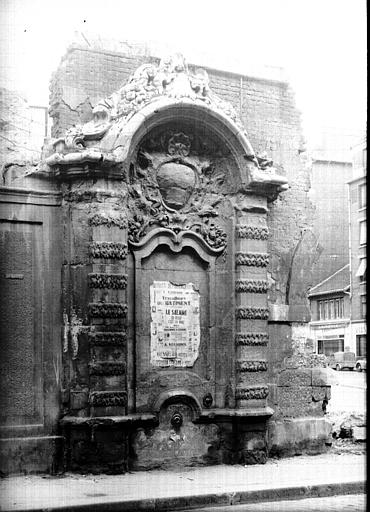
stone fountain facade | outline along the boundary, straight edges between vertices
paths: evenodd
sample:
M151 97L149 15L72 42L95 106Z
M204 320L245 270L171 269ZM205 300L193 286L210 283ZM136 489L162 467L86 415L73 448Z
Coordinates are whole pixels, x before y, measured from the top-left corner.
M280 198L292 192L282 164L279 171L265 153L255 153L235 107L213 92L207 71L190 69L180 54L169 58L141 64L123 85L95 105L87 122L75 124L45 148L41 164L20 174L9 169L3 196L22 195L26 206L15 214L15 199L5 203L6 236L14 232L14 214L20 223L29 215L30 197L39 196L33 208L35 236L44 259L52 262L49 276L44 277L49 298L40 309L50 315L42 322L55 322L52 333L45 334L39 357L51 382L48 393L55 400L44 437L54 465L77 471L122 472L129 469L171 468L179 464L264 463L269 454L307 448L323 449L328 431L322 408L330 392L306 339L307 308L304 303L304 286L296 269L308 268L317 250L308 230L302 230L289 264L278 244L271 244L271 235L286 231L281 238L289 238L289 221L278 219ZM28 452L8 436L4 451L9 457L17 450ZM37 220L42 208L40 196L45 203L44 221ZM45 395L45 378L39 392ZM10 421L3 427L12 432ZM39 263L33 266L42 274Z

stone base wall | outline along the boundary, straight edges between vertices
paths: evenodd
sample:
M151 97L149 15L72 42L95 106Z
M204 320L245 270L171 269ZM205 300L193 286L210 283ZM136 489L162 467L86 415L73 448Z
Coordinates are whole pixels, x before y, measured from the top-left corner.
M158 469L168 470L185 467L220 464L264 464L268 459L268 442L266 422L260 419L224 420L190 423L177 430L168 425L160 425L156 420L139 422L135 425L122 425L110 423L107 417L102 424L85 422L66 425L62 429L66 440L64 456L65 470L70 471L114 474L123 473L130 470L135 471Z

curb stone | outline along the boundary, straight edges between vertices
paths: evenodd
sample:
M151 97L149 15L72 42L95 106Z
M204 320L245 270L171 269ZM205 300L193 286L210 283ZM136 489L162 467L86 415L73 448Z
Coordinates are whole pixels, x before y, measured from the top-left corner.
M201 495L170 497L152 499L134 500L100 503L92 504L94 503L66 506L58 506L45 508L25 509L17 509L17 512L44 512L48 511L63 512L83 512L87 511L96 512L132 512L141 511L156 512L189 510L196 507L200 508L215 505L235 505L240 504L269 502L274 501L301 499L320 497L326 497L338 495L359 494L365 494L365 481L356 481L352 482L305 486L264 489L256 491L247 491L205 494Z

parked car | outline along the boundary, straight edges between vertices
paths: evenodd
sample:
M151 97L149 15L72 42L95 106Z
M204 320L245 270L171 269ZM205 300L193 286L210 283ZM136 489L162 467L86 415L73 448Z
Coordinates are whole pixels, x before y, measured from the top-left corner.
M366 358L359 358L361 359L357 359L356 362L355 366L356 370L360 372L364 370L366 370L366 365L367 361Z
M334 369L338 371L347 368L351 370L355 369L356 360L355 353L350 351L346 352L336 352L332 354L328 357L329 367Z

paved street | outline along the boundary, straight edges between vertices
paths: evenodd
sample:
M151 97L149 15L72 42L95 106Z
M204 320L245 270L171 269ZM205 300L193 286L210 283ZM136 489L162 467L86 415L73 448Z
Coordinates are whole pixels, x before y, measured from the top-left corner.
M298 500L259 503L230 506L212 507L208 508L196 509L194 512L280 512L362 512L366 510L366 501L364 493L357 495L337 496L321 498L313 498Z
M365 413L366 407L366 372L360 372L344 370L338 372L334 370L328 369L329 378L329 382L332 386L331 391L332 398L329 402L327 410L329 412L352 412Z

